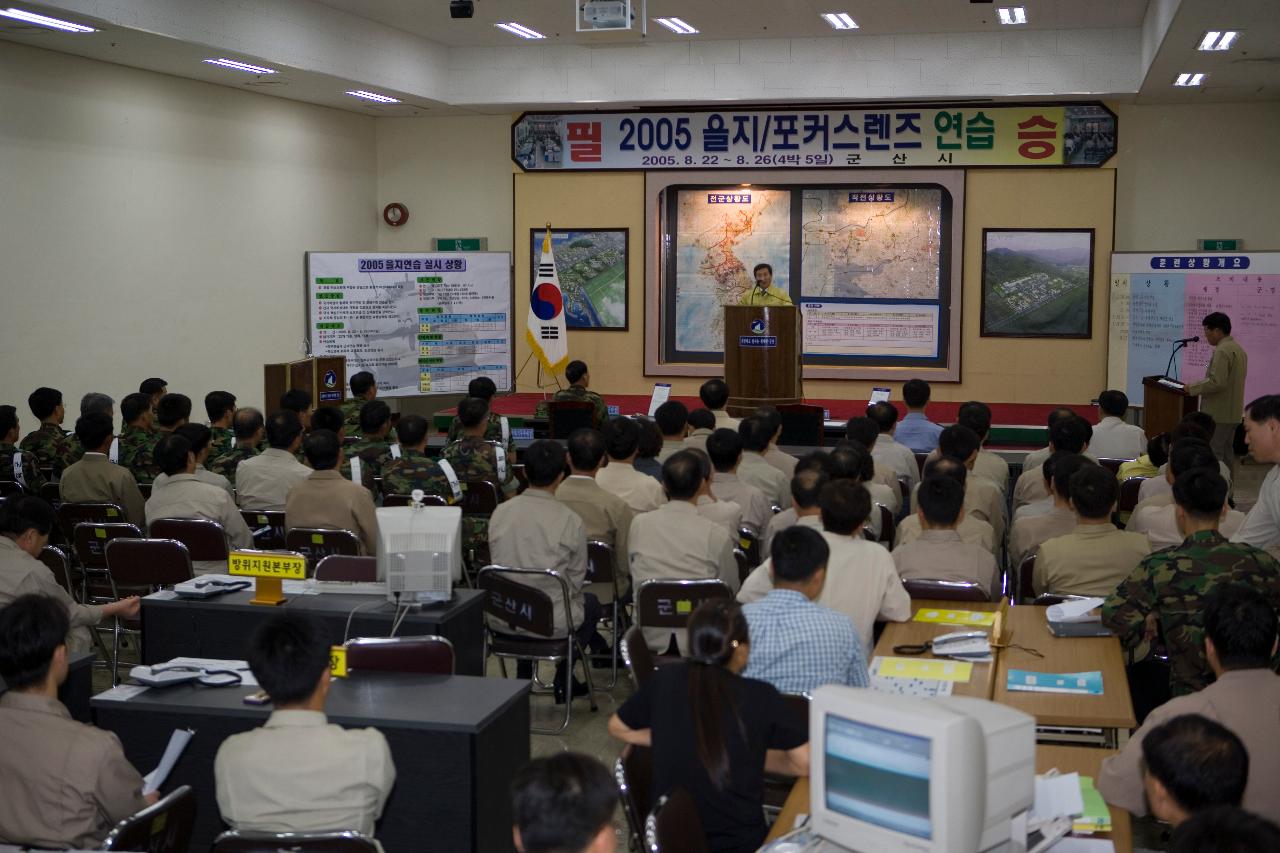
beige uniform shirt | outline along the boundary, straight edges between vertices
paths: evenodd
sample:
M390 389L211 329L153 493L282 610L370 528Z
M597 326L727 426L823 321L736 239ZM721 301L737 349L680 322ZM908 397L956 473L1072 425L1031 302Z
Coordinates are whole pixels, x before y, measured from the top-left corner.
M953 530L923 530L917 539L892 551L892 558L899 576L904 579L933 579L959 581L975 581L984 587L992 596L999 590L998 571L994 555L982 547L964 542L957 531Z
M377 555L379 536L375 507L370 492L362 486L344 478L338 470L313 471L308 478L297 483L289 493L285 506L287 527L321 528L349 530L357 535L363 555Z
M830 550L824 587L816 603L850 616L859 633L864 649L874 649L873 633L875 621L907 621L912 615L910 599L895 569L893 559L885 549L860 537L822 532ZM745 604L762 598L772 590L771 561L767 560L749 574L738 595L738 600ZM822 530L820 519L815 516L805 516L796 521L797 525Z
M962 541L971 544L976 544L992 554L996 553L996 543L994 530L989 523L977 517L966 514L957 527L957 531ZM905 518L897 525L894 545L895 549L916 540L921 536L923 529L918 515L914 513Z
M1245 389L1248 361L1246 353L1232 336L1227 335L1215 346L1203 380L1188 384L1185 388L1187 395L1200 395L1200 410L1211 416L1216 423L1233 426L1240 423L1243 415Z
M587 531L582 519L571 509L546 490L530 488L523 493L499 505L491 517L489 528L490 555L495 564L515 568L550 569L562 576L568 583L570 613L566 617L562 587L553 578L535 578L527 584L548 593L554 609L554 627L558 635L581 625L584 617L583 592L587 570ZM495 622L495 627L509 631L505 626Z
M637 513L643 513L656 509L667 501L661 483L650 476L636 470L632 464L611 459L607 465L599 470L596 475L596 483L601 488L621 498Z
M1117 529L1113 524L1102 524L1078 524L1072 533L1048 540L1039 547L1033 577L1033 589L1037 595L1047 593L1108 597L1152 549L1145 535Z
M1222 724L1241 739L1249 756L1249 774L1241 807L1271 821L1280 813L1280 726L1280 677L1266 668L1227 671L1200 692L1175 698L1152 711L1119 754L1104 759L1096 786L1107 802L1141 817L1147 813L1142 774L1142 741L1152 729L1177 716L1197 713Z
M735 593L739 586L737 564L732 552L737 537L732 537L725 527L699 515L695 506L686 500L670 501L656 511L637 515L633 521L629 537L629 558L633 584L636 589L646 580L655 579L673 580L719 578ZM644 629L645 639L651 650L661 653L667 650L672 632L665 629ZM676 633L679 648L683 649L685 644L684 630Z
M71 628L67 638L68 650L72 652L89 651L92 647L91 629L101 621L102 607L94 605L83 605L74 601L65 588L60 585L49 568L20 548L15 541L7 536L0 535L0 608L27 594L38 594L51 597L67 608Z
M697 449L705 452L707 439L712 434L713 430L700 428L692 430L689 436L684 439L683 445L683 449Z
M198 465L193 475L198 481L210 484L222 489L234 500L235 492L228 479L221 475L207 470L202 465ZM153 482L153 489L161 485L168 480L168 475L161 473Z
M725 527L736 541L739 536L743 518L742 508L736 501L716 499L712 496L702 495L696 502L697 511L699 515Z
M920 467L913 452L907 447L897 442L890 433L881 433L871 451L874 460L878 463L882 463L893 470L896 476L907 478L909 491L915 487L920 481Z
M672 455L681 450L686 449L684 443L684 439L674 440L664 438L663 445L656 458L659 463L663 462Z
M229 495L220 488L200 481L192 474L179 474L171 477L162 485L155 485L145 507L148 527L159 518L203 518L221 523L230 549L252 549L254 545L252 533ZM226 562L208 561L195 561L192 568L197 574L226 572Z
M144 500L135 479L128 469L114 463L105 454L89 452L79 461L66 468L59 483L60 498L65 502L107 502L117 504L124 510L125 520L142 528L145 524Z
M789 481L793 477L799 460L794 456L781 450L774 444L770 444L762 455L766 462L780 471Z
M996 454L980 448L971 473L983 477L995 484L1002 494L1006 494L1009 487L1009 465L1003 458ZM926 464L940 457L941 451L936 449L931 451L926 459Z
M711 410L716 422L715 429L725 428L737 431L741 422L740 419L729 416L725 410Z
M1178 530L1176 518L1176 507L1171 503L1163 506L1150 506L1134 513L1126 529L1147 536L1153 550L1182 544L1186 537ZM1245 514L1235 510L1228 510L1226 516L1219 522L1219 532L1228 539L1236 533L1244 522Z
M1138 458L1146 451L1147 440L1144 430L1136 425L1130 424L1115 416L1105 416L1094 426L1089 444L1091 452L1098 457L1131 460Z
M567 478L557 487L555 498L576 513L583 522L586 538L601 540L613 545L620 591L626 589L628 543L627 538L635 513L627 503L615 495L600 488L591 476L574 475ZM612 600L612 584L604 596L597 593L602 600Z
M269 448L258 455L240 462L236 469L236 486L240 507L249 510L284 511L291 488L309 477L313 472L311 468L298 462L294 456L285 450Z
M741 507L743 521L755 527L757 531L764 531L773 514L770 501L761 489L742 480L738 473L728 473L716 472L713 476L711 484L711 492L718 500L735 502Z
M759 453L744 451L736 474L744 483L754 486L764 493L771 506L785 507L791 503L790 488L790 478L772 465Z
M965 480L965 495L963 507L966 515L975 515L982 520L986 521L992 526L997 542L1002 542L1006 528L1005 501L1004 495L992 481L984 477L974 476L972 470ZM918 506L914 491L912 497L912 507Z
M772 516L763 532L761 542L763 554L767 556L770 552L772 542L777 533L797 523L799 516L793 502L792 506ZM819 520L819 530L821 525Z
M1023 471L1016 482L1014 492L1014 511L1027 504L1049 497L1045 484L1042 467L1052 454L1051 448L1043 448L1026 455ZM1096 462L1098 457L1090 450L1086 450L1083 455Z
M49 848L97 848L115 823L145 808L142 777L126 759L117 735L71 719L68 711L58 700L32 694L9 691L0 696L0 783L0 842Z
M229 736L218 749L214 766L217 805L224 821L236 830L273 833L353 830L371 836L397 775L385 736L375 728L347 729L328 723L324 712L300 710L276 710L261 728Z
M1017 566L1028 556L1034 553L1039 546L1050 539L1071 534L1076 528L1076 517L1074 511L1067 507L1055 506L1047 513L1015 519L1011 529L1009 548L1010 559L1013 566Z
M887 506L896 517L901 512L903 497L900 482L897 477L896 472L887 465L876 463L873 481L867 484L868 488L872 490L873 500ZM879 487L878 492L874 487Z

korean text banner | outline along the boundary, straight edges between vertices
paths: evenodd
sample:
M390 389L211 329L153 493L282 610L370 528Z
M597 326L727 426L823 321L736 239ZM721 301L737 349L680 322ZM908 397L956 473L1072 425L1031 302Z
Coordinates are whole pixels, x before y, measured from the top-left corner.
M527 171L559 170L874 167L1100 166L1116 151L1116 116L1100 104L1022 106L963 105L943 108L810 109L556 114L523 114L512 127L513 159Z

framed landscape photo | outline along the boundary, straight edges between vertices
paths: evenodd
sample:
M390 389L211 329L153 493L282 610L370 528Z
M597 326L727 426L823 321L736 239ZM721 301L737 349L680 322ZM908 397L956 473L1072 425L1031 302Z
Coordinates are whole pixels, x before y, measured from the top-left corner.
M567 329L580 330L624 331L628 328L628 286L629 228L609 228L605 229L551 229L552 247L564 302ZM546 228L531 228L531 276L536 275Z
M1091 338L1093 294L1092 282L1094 229L1007 229L983 229L981 336L997 337Z

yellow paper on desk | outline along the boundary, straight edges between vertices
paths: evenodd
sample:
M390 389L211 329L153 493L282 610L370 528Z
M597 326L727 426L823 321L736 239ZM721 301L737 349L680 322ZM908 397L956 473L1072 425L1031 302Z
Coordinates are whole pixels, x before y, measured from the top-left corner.
M914 614L913 621L940 624L966 626L990 626L994 624L996 613L932 608L922 608Z
M878 668L874 674L883 677L910 679L928 679L967 682L971 679L973 663L969 662L938 659L895 657L882 657Z

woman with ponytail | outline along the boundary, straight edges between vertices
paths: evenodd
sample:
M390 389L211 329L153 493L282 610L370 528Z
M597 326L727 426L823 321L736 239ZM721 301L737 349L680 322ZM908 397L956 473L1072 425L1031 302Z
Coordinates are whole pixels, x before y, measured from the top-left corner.
M704 602L691 616L688 625L688 658L679 664L659 668L640 691L628 699L609 720L609 733L626 742L653 749L653 791L656 796L681 786L693 796L711 853L744 853L758 849L767 833L762 810L765 771L800 776L808 774L809 756L806 731L784 704L781 694L768 683L740 677L749 657L749 633L740 605L731 599Z

